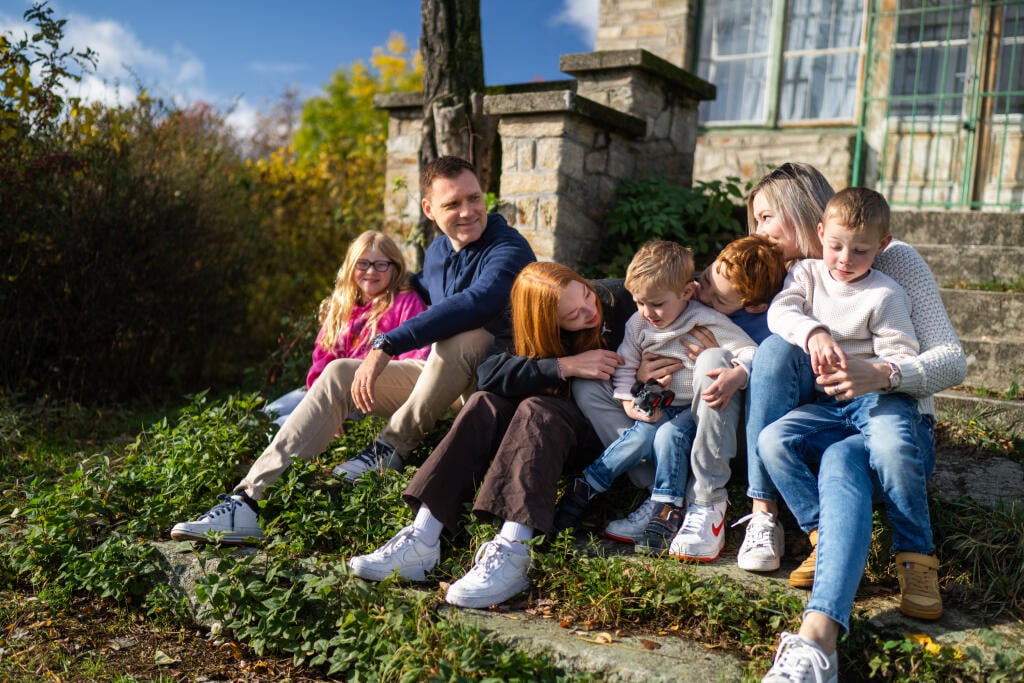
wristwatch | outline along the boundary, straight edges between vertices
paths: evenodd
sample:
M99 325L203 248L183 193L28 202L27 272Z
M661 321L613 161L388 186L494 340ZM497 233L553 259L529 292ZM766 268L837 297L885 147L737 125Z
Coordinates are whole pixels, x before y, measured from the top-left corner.
M902 373L898 365L893 362L888 362L887 364L890 370L889 383L890 381L889 387L885 390L888 392L895 392L902 386Z
M390 356L394 356L395 354L394 347L390 340L388 340L385 334L382 333L375 336L371 341L371 349L380 350Z

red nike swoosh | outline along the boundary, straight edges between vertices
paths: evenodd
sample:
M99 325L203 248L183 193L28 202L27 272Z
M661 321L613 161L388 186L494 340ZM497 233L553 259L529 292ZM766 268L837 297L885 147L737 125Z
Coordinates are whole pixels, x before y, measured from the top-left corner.
M713 523L711 529L714 536L719 536L724 526L725 522L724 517L720 524L716 526Z

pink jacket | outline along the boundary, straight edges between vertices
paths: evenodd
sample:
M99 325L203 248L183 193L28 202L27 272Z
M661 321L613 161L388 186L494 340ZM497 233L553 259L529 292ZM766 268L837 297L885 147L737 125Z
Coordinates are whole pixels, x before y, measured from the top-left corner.
M340 336L331 352L324 352L319 343L324 333L322 327L318 334L312 355L312 363L306 379L307 389L311 386L329 362L341 358L363 359L370 350L369 339L361 339L371 304L355 307L352 312L351 323L346 331ZM393 304L384 314L378 324L377 333L387 333L428 308L416 292L408 291L397 295ZM395 360L408 359L425 359L431 347L427 346L394 356Z

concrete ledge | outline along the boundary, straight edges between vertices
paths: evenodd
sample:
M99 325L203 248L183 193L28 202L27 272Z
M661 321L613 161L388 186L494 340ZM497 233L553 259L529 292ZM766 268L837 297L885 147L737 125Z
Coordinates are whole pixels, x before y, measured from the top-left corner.
M646 122L641 119L600 104L578 95L572 89L559 91L484 96L484 112L489 115L507 116L549 113L559 113L574 114L591 120L602 127L616 131L633 138L642 138L646 133Z
M582 76L595 76L594 72L622 69L637 69L653 73L683 90L687 96L700 100L713 100L716 96L716 86L652 53L642 49L630 49L626 50L600 51L562 55L560 59L560 70L578 78Z
M1024 401L999 399L976 396L962 392L952 391L944 391L935 395L936 408L941 418L943 413L949 413L998 419L1004 421L1009 429L1019 437L1024 437ZM1024 501L1024 491L1020 497Z

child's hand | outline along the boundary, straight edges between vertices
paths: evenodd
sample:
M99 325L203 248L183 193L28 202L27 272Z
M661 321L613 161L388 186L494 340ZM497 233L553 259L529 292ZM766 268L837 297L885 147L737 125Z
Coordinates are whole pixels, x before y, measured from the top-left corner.
M653 423L659 420L661 416L661 408L656 408L653 410L651 416L637 409L631 400L623 401L623 406L626 413L631 419L642 422Z
M830 367L841 368L846 368L846 355L829 333L822 328L818 328L808 337L807 346L810 356L812 371L818 375L825 373Z
M701 392L701 398L707 406L723 411L729 404L732 397L746 382L746 372L741 366L735 366L731 368L715 368L706 373L707 377L715 378L705 391Z
M642 382L654 379L663 387L668 387L673 373L683 368L683 362L679 359L645 352L636 373L636 379Z

